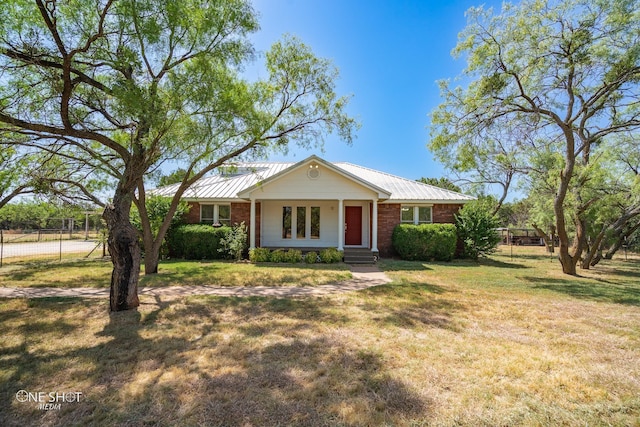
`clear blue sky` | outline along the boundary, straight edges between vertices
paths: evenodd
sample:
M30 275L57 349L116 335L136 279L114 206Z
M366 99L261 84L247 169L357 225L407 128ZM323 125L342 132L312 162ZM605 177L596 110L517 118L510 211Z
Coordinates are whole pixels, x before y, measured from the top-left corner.
M450 53L457 43L457 35L466 25L465 11L472 6L492 6L499 13L501 1L450 0L253 0L254 7L260 16L261 30L251 37L258 52L264 52L285 33L295 35L312 48L317 56L331 59L341 72L336 91L341 95L353 94L348 111L363 124L352 146L348 146L333 135L325 139L325 153L314 152L329 161L347 161L412 179L447 176L443 166L436 161L426 147L429 136L429 114L440 102L437 80L457 77L465 66L464 59L453 60ZM298 161L304 159L309 153L298 149L291 149L288 157L280 156L271 159Z

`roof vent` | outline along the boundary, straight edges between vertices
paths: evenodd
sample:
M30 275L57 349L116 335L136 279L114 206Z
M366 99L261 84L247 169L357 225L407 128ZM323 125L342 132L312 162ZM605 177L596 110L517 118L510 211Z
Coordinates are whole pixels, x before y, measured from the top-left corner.
M309 169L307 172L308 177L311 179L317 179L320 175L319 165L315 164L311 164L309 165Z

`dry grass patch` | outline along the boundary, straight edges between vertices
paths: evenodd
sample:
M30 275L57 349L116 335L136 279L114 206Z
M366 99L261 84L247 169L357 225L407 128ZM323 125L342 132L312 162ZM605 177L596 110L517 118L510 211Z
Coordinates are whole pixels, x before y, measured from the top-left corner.
M9 397L0 401L0 425L198 425L251 426L276 425L412 426L423 425L575 425L637 425L640 421L640 304L635 297L640 286L640 265L617 261L606 266L610 271L579 278L557 276L548 258L511 258L500 255L479 264L460 262L441 264L387 262L382 265L395 282L355 293L307 299L193 297L169 302L143 297L139 311L107 315L105 302L74 299L0 300L0 318L4 338L0 343L0 394ZM13 396L20 389L32 391L75 390L83 392L83 400L54 411L39 411L34 404L18 402Z
M270 265L228 262L163 261L160 265L158 274L147 276L141 273L140 280L140 287L179 286L183 285L236 286L315 286L334 283L350 279L352 276L345 264L288 265L284 264ZM112 265L109 260L76 260L46 263L27 263L0 268L0 286L11 287L57 287L66 288L83 287L104 288L109 287Z

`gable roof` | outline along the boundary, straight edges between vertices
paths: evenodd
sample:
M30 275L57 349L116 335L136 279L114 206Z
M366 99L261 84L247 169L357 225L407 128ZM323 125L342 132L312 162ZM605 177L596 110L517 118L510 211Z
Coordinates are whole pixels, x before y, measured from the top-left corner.
M237 173L219 174L200 179L184 192L183 198L189 200L206 199L217 200L247 198L252 191L267 183L272 182L313 161L317 162L339 174L379 194L380 199L389 201L413 203L465 203L475 199L474 197L397 176L346 162L329 162L317 156L313 155L297 163L289 162L253 162L235 164ZM153 194L165 196L172 196L177 191L179 183L154 189Z
M279 179L295 171L312 163L318 163L338 174L357 183L362 186L371 190L378 194L379 199L387 199L390 197L391 193L369 181L363 179L359 176L341 168L332 163L328 162L321 158L315 155L311 155L311 156L282 170L267 178L243 190L236 195L241 198L249 198L250 193L255 190Z

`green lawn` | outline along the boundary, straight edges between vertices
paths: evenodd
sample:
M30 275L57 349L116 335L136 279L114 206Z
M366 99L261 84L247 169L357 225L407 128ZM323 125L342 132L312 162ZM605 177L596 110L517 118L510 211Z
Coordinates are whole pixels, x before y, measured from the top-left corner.
M0 300L0 319L4 336L0 343L0 396L0 425L223 425L227 426L308 425L447 425L492 426L537 425L640 425L640 260L612 261L575 279L560 274L558 264L540 252L517 252L512 260L507 251L477 264L471 262L429 263L382 261L381 266L393 280L391 284L353 293L306 299L194 297L166 302L143 296L139 310L108 315L106 301L73 299ZM15 396L18 390L52 392L83 392L80 402L63 403L59 410L43 411L33 402L19 402ZM274 267L255 267L250 271L268 275Z

